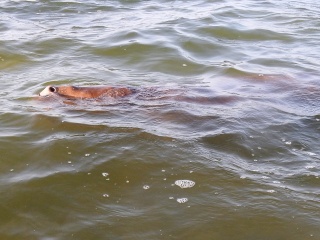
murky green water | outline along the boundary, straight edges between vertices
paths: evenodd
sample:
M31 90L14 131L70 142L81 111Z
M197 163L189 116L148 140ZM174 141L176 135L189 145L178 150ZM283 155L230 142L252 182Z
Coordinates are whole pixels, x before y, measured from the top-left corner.
M37 0L31 1L5 0L0 3L0 127L0 239L86 239L234 239L241 240L288 239L293 240L320 239L320 157L319 140L320 126L319 48L320 6L317 1L205 1L107 1L98 0L60 1ZM52 84L59 85L120 85L138 89L140 93L122 99L76 100L65 101L59 98L40 98L36 96L44 87ZM190 186L181 189L179 180L189 180Z

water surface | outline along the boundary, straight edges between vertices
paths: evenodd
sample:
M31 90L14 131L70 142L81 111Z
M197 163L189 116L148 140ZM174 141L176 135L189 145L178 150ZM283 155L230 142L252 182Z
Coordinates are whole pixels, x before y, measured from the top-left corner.
M0 239L244 239L320 239L320 193L319 189L320 153L318 141L320 130L319 44L320 6L317 1L208 1L110 1L90 0L86 1L6 0L0 2L0 105L0 194ZM36 96L45 87L51 85L109 85L126 86L139 89L140 93L121 99L68 100L57 98L40 98ZM179 188L180 180L193 183L189 187Z

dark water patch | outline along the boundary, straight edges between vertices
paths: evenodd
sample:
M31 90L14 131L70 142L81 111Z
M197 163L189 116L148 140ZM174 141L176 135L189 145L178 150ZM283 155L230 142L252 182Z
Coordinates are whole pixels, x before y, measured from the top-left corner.
M242 98L234 95L229 95L222 96L224 95L220 96L205 97L197 96L183 96L177 97L177 100L185 102L192 103L208 105L223 105L227 107L228 104L232 104L245 99Z
M113 66L116 62L118 67L123 64L130 66L136 66L142 69L149 69L149 71L158 72L164 72L164 68L167 74L173 74L190 76L198 74L201 71L203 71L203 67L199 64L188 58L187 56L184 58L179 57L178 50L171 47L163 44L159 44L152 42L152 44L144 44L136 42L132 42L132 43L105 49L95 49L94 52L95 56L97 54L103 57L108 57L107 61L111 61L113 58Z
M311 130L312 128L313 132L318 133L320 130L320 114L317 115L308 117L309 118L305 118L301 119L302 123L306 126L308 126Z
M240 235L247 239L254 238L254 236L261 234L267 237L264 239L273 238L280 238L284 237L297 238L297 239L301 237L304 238L312 237L314 233L312 229L307 226L303 226L303 230L300 230L301 222L299 221L294 221L294 222L290 219L282 220L276 217L270 216L265 216L262 214L257 218L260 224L262 223L264 227L262 231L257 231L256 228L259 225L256 221L254 222L248 218L243 217L239 217L240 223L234 220L226 220L220 221L214 218L210 221L209 219L203 224L201 228L195 228L192 232L190 226L188 226L178 230L179 236L180 236L186 239L192 239L198 236L204 238L209 238L214 237L224 239L236 238L240 236ZM298 229L293 232L289 233L288 232L292 225L296 226ZM234 215L248 215L248 212L238 213L236 209L234 211ZM230 228L228 232L223 232L219 230L226 227ZM244 226L247 226L247 224L252 227L246 227L244 231ZM194 233L194 231L198 232L196 236ZM305 231L309 233L307 235Z
M318 197L319 197L320 193L317 186L318 186L320 179L320 177L317 172L319 167L320 166L317 166L307 165L305 169L307 170L308 169L312 171L314 173L312 173L308 171L308 173L295 174L284 179L286 182L290 183L290 184L295 190L296 191L304 193L309 193L314 194L313 198ZM308 198L310 197L305 197Z
M37 59L37 61L42 61L40 62L51 60L47 58L50 56L56 60L58 60L60 55L62 51L66 54L68 51L70 56L74 54L71 52L75 52L78 50L74 47L80 44L71 39L61 38L59 36L55 37L55 33L48 38L38 39L35 43L34 41L23 45L25 46L19 49L28 49L29 52L31 48L34 57L32 57ZM65 60L59 59L63 62ZM35 53L36 56L34 56Z
M207 38L203 39L198 39L194 37L190 37L187 39L182 41L181 44L181 48L184 50L181 50L183 55L196 62L199 62L206 65L212 66L214 64L211 62L221 61L221 57L218 57L220 53L222 54L231 55L233 54L233 50L220 43L217 41L210 39ZM199 34L195 33L195 37Z
M208 147L216 149L220 151L224 151L229 153L233 152L232 153L238 156L241 156L245 158L252 158L251 151L247 148L243 142L244 142L244 137L239 134L234 133L230 134L225 134L224 133L214 136L207 136L202 138L203 143L205 143Z
M212 27L203 29L201 29L202 32L217 39L235 40L248 42L249 41L255 41L253 42L262 41L276 41L291 42L291 41L290 37L274 32L264 29L245 30L241 30L235 31L235 29L233 28L229 28L217 26L216 27Z
M2 50L0 54L0 69L3 70L8 70L13 69L25 64L30 63L30 59L31 60L28 56L23 55L25 54L18 53L14 50L10 51L6 50Z

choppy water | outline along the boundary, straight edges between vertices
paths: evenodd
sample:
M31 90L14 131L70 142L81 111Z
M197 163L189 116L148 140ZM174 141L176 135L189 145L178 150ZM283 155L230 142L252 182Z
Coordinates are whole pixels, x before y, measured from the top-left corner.
M320 151L319 147L320 119L319 55L320 51L320 3L314 0L303 1L205 1L109 1L95 0L63 1L35 0L31 1L3 0L0 4L0 127L0 239L235 239L239 240L258 239L320 239ZM141 89L142 94L119 99L65 101L49 98L42 100L35 97L44 87L51 84L94 85L119 85Z

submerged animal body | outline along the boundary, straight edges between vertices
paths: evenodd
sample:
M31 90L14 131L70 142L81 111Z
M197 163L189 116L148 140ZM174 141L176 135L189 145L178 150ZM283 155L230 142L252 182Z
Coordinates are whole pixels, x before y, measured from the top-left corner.
M166 101L177 101L194 103L205 104L225 104L234 102L240 99L239 97L231 96L211 96L209 91L205 91L209 94L204 96L201 94L199 94L199 89L193 90L193 92L191 88L189 95L188 91L179 89L164 89L155 87L136 89L125 87L96 86L83 86L79 87L68 85L63 86L48 86L40 92L39 96L42 97L51 96L55 96L59 97L63 100L90 99L97 99L106 97L117 98L125 97L131 95L135 94L134 100L135 99L146 101L157 101L161 100ZM74 102L65 102L63 103L72 104Z
M40 92L39 96L50 96L55 95L67 98L79 99L91 99L95 98L104 97L103 96L116 98L117 97L123 97L131 94L134 93L134 90L129 88L123 87L115 87L101 86L87 87L65 86L47 86L44 90Z

